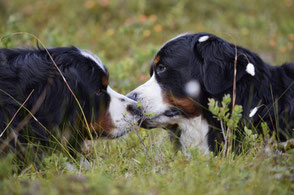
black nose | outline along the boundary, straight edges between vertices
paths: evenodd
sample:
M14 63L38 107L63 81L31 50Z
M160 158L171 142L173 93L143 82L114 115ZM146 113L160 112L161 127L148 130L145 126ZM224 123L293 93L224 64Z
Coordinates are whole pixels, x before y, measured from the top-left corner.
M135 101L137 101L137 98L138 94L134 92L131 92L127 94L127 97Z
M138 106L134 104L131 104L127 106L127 111L131 113L133 115L141 115L141 110Z

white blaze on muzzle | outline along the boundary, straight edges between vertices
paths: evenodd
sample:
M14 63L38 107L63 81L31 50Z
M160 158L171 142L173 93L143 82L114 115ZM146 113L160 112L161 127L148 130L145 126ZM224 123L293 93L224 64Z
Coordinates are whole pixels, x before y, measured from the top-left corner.
M169 107L163 100L162 90L157 81L154 73L151 78L145 83L137 88L133 92L137 94L138 100L142 105L142 108L143 106L145 112L149 113L153 113L156 115L161 114L159 113L164 113Z
M136 106L137 102L123 95L118 93L108 86L107 89L107 93L108 93L110 97L109 112L112 120L115 127L116 128L110 132L111 136L116 137L120 137L120 136L125 134L130 131L131 131L132 127L133 124L138 120L139 116L134 116L127 111L127 106L132 105Z
M166 128L168 125L177 124L181 130L180 141L183 151L187 148L193 147L191 148L198 147L206 155L209 151L208 143L207 139L207 135L209 128L207 121L201 117L187 118L180 115L170 118L163 114L173 106L164 101L164 98L162 94L162 90L155 77L154 74L146 83L140 86L130 93L136 93L138 102L140 102L145 112L150 113L154 113L154 116L148 120L148 127L162 127ZM185 89L186 93L192 96L198 96L200 92L200 85L198 81L194 80L186 83Z

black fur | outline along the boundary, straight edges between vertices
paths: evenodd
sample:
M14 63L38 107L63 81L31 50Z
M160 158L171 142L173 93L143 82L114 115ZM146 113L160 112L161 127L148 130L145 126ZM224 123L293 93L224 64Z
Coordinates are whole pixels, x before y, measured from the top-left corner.
M244 109L242 123L261 131L260 122L266 121L272 133L275 132L278 139L282 141L293 137L294 119L294 63L286 63L280 66L272 66L263 61L256 53L242 47L234 45L214 35L207 33L198 33L180 36L168 42L160 49L156 55L160 60L151 66L151 74L156 74L156 79L163 90L171 93L173 97L182 98L189 96L185 90L185 83L192 80L196 80L200 83L201 89L200 95L193 100L205 107L199 107L202 111L202 116L207 120L210 125L210 129L207 137L211 149L215 148L215 140L222 141L222 135L220 129L220 125L208 110L208 98L214 98L221 101L225 94L232 94L234 69L235 53L237 56L237 73L236 104L241 105ZM253 76L246 72L246 67L250 61L255 67L255 75ZM259 106L257 113L251 118L249 118L250 109ZM206 41L200 42L198 39L204 36L210 37ZM161 65L165 66L165 71L159 74L157 69L162 69Z
M34 115L39 122L31 118L25 126L18 130L18 126L23 122L25 117L30 115L23 107L9 126L9 127L0 139L1 147L14 131L18 139L10 139L9 146L13 148L18 148L18 144L25 144L29 142L39 142L43 145L48 145L53 135L57 137L62 133L61 131L70 128L70 142L71 146L77 149L81 141L86 137L88 132L84 129L83 120L79 107L53 63L45 49L0 49L0 126L1 134L20 106L15 100L22 104L31 92L33 93L24 106L31 111L35 105L39 106ZM108 80L108 73L104 71L92 60L82 55L79 49L72 47L62 47L58 48L53 48L48 50L57 65L65 77L69 85L77 97L82 107L88 121L92 120L96 121L99 117L103 117L104 113L107 109L110 101L110 97L105 91L107 86L101 80L104 75ZM97 95L97 90L102 92ZM44 93L44 99L42 99L42 93Z

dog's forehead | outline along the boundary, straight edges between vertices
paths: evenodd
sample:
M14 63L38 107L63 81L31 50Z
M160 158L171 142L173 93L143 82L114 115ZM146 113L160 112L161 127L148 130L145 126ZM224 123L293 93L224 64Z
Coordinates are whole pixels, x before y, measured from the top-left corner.
M90 59L95 62L100 69L105 73L107 74L107 71L105 67L100 59L101 58L99 58L95 55L89 51L85 50L80 50L81 55L83 55L85 57Z
M164 43L160 49L164 48L165 46L177 41L177 40L181 39L185 37L188 37L194 35L191 33L183 33L171 39Z
M154 57L152 65L155 67L159 64L162 64L166 66L174 66L178 67L180 65L184 65L188 64L192 55L189 55L191 51L189 51L189 50L186 46L176 42L175 43L171 43L171 45L168 45L162 48Z
M99 68L101 71L102 75L100 75L102 85L105 87L107 87L109 83L109 76L108 72L106 68L103 64L101 60L95 55L90 52L91 51L84 50L80 50L81 55L82 55L87 58L91 59Z
M164 56L168 56L168 54L172 54L176 49L177 46L176 46L179 41L180 40L186 37L192 36L192 33L183 33L169 40L162 45L156 54L153 60L153 62L152 64L156 66L159 62Z

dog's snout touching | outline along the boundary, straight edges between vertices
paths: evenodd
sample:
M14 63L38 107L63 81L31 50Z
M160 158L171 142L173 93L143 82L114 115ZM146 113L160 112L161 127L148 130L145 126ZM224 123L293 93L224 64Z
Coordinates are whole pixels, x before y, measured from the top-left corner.
M130 92L132 93L127 94L127 97L135 101L137 101L138 97L137 99L138 94L134 92Z
M163 113L164 115L171 118L172 117L173 117L177 116L181 114L180 110L176 108L171 108L173 109L168 110Z
M135 104L131 104L127 106L127 111L134 115L141 115L141 111L139 107Z

